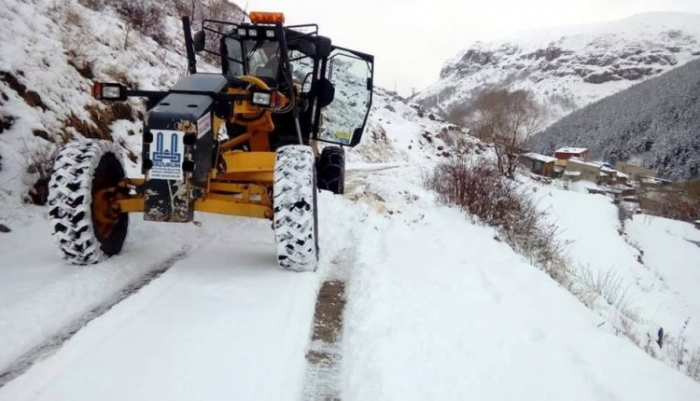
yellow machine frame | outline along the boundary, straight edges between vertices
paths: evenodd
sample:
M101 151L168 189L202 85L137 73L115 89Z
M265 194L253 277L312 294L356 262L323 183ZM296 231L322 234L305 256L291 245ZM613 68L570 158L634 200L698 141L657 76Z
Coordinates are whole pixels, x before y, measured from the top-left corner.
M233 106L235 113L230 121L247 128L245 133L219 144L217 162L211 172L203 196L195 200L194 207L195 211L228 215L272 219L273 215L271 192L274 176L276 153L270 150L269 135L275 128L272 118L272 111L255 106L249 100L235 102ZM118 219L118 213L144 212L144 196L131 194L112 197L96 196L93 203L93 212L97 220L109 221ZM265 82L254 76L244 76L240 78L261 89L270 90ZM125 189L134 189L145 182L141 179L125 179L120 185ZM213 132L217 133L226 120L213 116ZM245 89L229 89L228 94L248 94ZM248 144L249 152L235 149L244 144ZM317 144L312 140L312 147L317 155ZM109 201L110 205L105 205L104 201Z

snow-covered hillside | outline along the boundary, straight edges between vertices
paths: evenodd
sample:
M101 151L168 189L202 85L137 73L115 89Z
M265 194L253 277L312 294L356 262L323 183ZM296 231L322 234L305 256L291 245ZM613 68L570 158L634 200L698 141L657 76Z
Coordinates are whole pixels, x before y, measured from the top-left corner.
M614 399L627 400L666 398L689 401L698 396L698 385L669 374L669 369L634 348L607 318L591 311L503 243L494 240L495 230L471 223L459 210L438 205L416 180L405 179L412 174L410 169L382 173L368 178L367 185L377 191L393 214L382 218L367 218L364 224L369 227L360 238L354 258L357 267L351 280L346 330L344 334L343 393L350 400L461 400L465 399L518 400L567 399L586 400ZM594 206L586 211L614 228L615 216L608 216L605 205L599 212ZM631 298L636 305L673 309L670 304L658 304L658 299ZM623 243L602 248L601 254L625 252L629 247ZM596 234L599 227L579 219L579 226ZM666 330L678 333L682 326L676 319ZM659 317L668 311L652 311L648 316ZM631 280L635 279L622 269L619 274ZM666 297L673 298L672 290L666 290Z
M574 287L583 292L590 291L600 296L597 300L578 296L599 313L605 326L636 343L647 352L682 370L689 369L691 375L700 374L700 308L698 295L688 284L694 282L700 273L700 231L688 223L640 214L620 222L617 208L609 196L588 194L585 188L596 186L589 183L579 183L569 190L562 189L556 182L552 185L530 184L540 207L548 212L548 220L560 230L558 236L571 263L571 267L577 283Z
M547 113L545 127L574 110L678 66L700 55L700 15L677 13L647 13L612 22L571 27L559 27L522 32L498 41L475 43L445 63L438 81L417 95L416 100L427 108L459 116L469 112L468 103L484 90L505 88L511 90L523 89L532 91Z
M134 101L124 104L100 104L91 97L92 80L124 83L136 88L156 90L173 84L187 72L180 23L174 15L164 18L164 29L169 39L169 46L164 46L134 30L112 8L96 11L85 7L76 1L25 1L5 0L0 20L4 24L0 34L0 119L8 122L0 134L0 153L3 163L3 189L0 193L0 201L6 204L15 204L24 198L30 187L46 173L46 166L60 143L71 138L86 135L97 137L112 136L129 157L125 162L129 169L136 170L136 155L140 150L139 135L141 124L134 119L143 112L140 102ZM0 211L0 219L12 221L17 217L12 208L4 207Z
M687 180L695 178L700 172L700 100L697 95L700 87L700 59L696 59L680 67L593 103L563 118L530 139L528 145L531 150L549 155L562 146L581 146L589 148L591 157L613 161L631 161L656 172L659 176L676 180Z
M694 350L700 346L700 305L691 284L697 275L700 236L691 225L639 216L621 228L610 199L526 181L524 186L562 229L562 238L571 256L594 272L614 269L629 289L628 311L638 314L626 333L618 311L601 295L590 295L591 309L499 239L495 229L481 225L459 209L440 204L423 185L423 175L460 145L471 157L488 156L491 150L456 126L379 88L375 92L371 116L361 145L349 151L345 196L322 192L319 197L320 260L317 272L296 274L278 269L270 221L197 214L197 224L147 223L134 213L123 253L96 266L76 267L59 260L44 208L24 201L37 175L24 165L28 149L52 149L52 137L64 131L78 137L72 112L90 121L89 81L72 66L76 57L65 54L61 35L71 35L72 24L53 21L53 1L31 3L9 0L3 22L18 33L13 42L0 43L0 72L14 76L26 89L2 81L2 112L14 121L0 136L4 166L0 173L0 222L11 231L0 233L0 401L45 400L190 400L194 399L289 400L423 400L476 398L498 400L578 399L700 400L700 385L678 371L694 366ZM185 62L176 43L162 47L134 32L127 52L117 35L123 22L113 11L95 12L70 2L88 28L99 29L91 58L97 77L113 78L105 71L131 63L125 75L143 88L161 87L184 72ZM345 283L345 310L335 344L319 344L315 336L319 306L325 303L319 289L329 281ZM104 126L126 150L139 154L137 123L116 117ZM664 347L674 346L675 354L657 345L652 337L662 326L667 334ZM178 39L177 21L172 17L167 26ZM45 111L36 101L30 90L40 94ZM138 116L140 104L134 103L133 117Z

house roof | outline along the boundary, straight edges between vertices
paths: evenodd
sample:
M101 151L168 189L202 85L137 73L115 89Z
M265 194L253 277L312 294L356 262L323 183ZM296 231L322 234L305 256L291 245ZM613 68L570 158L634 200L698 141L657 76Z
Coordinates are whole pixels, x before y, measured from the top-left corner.
M564 174L566 176L580 176L581 174L581 172L579 171L565 171Z
M534 160L537 160L545 163L549 163L554 162L557 160L556 158L536 153L526 153L521 156Z
M673 183L673 181L671 180L661 178L657 177L654 177L654 178L657 182L666 183Z
M588 162L576 157L571 157L573 158L569 159L569 163L573 163L581 165L585 165L591 167L598 168L596 169L601 169L601 165L593 162Z
M600 167L601 171L602 171L609 174L614 174L619 172L608 163L603 161L590 161L585 163L592 166L593 165Z
M586 151L588 151L588 148L565 147L564 147L561 148L555 151L555 153L563 153L576 154L580 154Z

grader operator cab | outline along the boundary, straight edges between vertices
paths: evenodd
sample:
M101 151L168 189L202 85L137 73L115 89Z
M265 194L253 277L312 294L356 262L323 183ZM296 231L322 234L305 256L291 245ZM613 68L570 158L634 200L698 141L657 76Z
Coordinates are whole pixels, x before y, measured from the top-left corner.
M92 94L101 101L122 101L130 97L146 97L150 106L144 121L141 158L143 178L126 178L119 147L114 142L99 140L78 140L68 143L57 156L50 182L49 211L54 236L66 260L75 264L93 264L120 252L127 233L129 213L142 212L145 220L164 222L192 222L195 211L272 219L280 268L298 271L314 271L318 258L317 189L325 189L341 195L344 189L344 146L355 146L360 142L372 100L373 56L333 45L330 39L319 35L317 25L285 26L282 13L250 13L250 23L203 20L202 30L192 37L188 17L183 18L189 74L167 91L130 90L119 84L95 82ZM214 55L221 60L222 73L197 73L195 53Z

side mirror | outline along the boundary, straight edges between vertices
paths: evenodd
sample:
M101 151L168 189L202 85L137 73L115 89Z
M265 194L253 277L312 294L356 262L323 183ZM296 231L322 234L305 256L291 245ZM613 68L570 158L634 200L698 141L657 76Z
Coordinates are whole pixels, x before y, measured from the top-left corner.
M295 43L290 44L289 49L292 50L297 50L305 55L310 56L314 56L316 53L316 45L308 41L298 41Z
M298 47L299 51L303 53L308 56L312 56L316 55L316 45L310 42L300 42Z
M316 39L316 57L326 58L331 55L332 50L332 46L331 41L329 38L322 36L318 36Z
M335 88L333 84L326 78L322 78L317 82L318 88L318 107L322 108L327 106L333 102L335 95Z
M206 40L205 36L205 32L202 30L203 31L198 31L194 36L193 40L193 44L195 52L199 52L204 50L205 48Z

